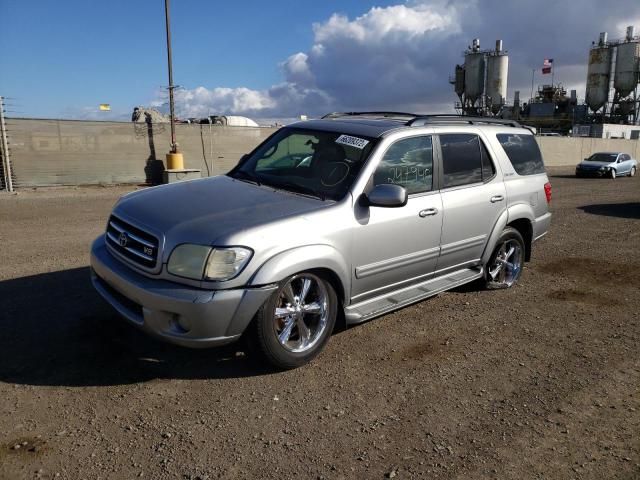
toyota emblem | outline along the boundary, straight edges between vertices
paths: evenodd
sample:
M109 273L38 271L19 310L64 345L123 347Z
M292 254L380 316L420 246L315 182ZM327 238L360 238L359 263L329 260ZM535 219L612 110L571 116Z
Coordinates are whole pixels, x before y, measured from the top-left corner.
M118 240L120 246L124 248L127 245L128 241L128 237L126 233L125 232L121 232L123 233L120 233Z

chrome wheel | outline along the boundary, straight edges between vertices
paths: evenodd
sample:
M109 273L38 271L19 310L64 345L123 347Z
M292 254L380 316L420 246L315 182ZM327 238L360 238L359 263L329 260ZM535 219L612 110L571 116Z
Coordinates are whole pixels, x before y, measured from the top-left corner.
M493 262L489 267L488 271L491 282L497 286L510 287L515 283L518 278L522 268L522 260L523 258L521 244L515 239L507 239L497 249Z
M318 343L327 327L329 317L328 298L328 293L323 281L315 275L308 273L292 276L281 289L276 304L274 315L274 325L276 336L279 342L286 350L296 353L305 352L311 349Z
M632 167L630 171L630 177L633 177L635 175L636 171L636 167Z
M610 169L609 175L611 179L615 179L616 177L616 170L612 168L611 167L611 171Z

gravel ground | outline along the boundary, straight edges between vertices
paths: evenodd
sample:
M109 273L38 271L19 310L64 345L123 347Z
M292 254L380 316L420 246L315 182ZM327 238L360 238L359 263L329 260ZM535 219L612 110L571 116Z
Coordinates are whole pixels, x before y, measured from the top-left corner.
M640 259L640 179L593 180L573 178L567 169L552 174L554 219L551 233L538 243L517 288L503 291L480 291L464 287L334 335L325 351L314 363L290 372L272 372L233 348L193 351L158 343L122 322L90 287L88 265L89 242L100 233L116 197L136 187L39 189L0 195L0 478L328 478L503 478L524 479L640 478Z

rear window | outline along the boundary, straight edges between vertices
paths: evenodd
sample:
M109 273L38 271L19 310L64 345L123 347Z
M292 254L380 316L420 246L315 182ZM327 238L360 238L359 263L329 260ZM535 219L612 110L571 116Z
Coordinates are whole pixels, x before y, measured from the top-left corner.
M497 138L506 153L516 172L520 175L531 175L545 172L544 166L541 154L538 146L533 135L523 134L497 134Z

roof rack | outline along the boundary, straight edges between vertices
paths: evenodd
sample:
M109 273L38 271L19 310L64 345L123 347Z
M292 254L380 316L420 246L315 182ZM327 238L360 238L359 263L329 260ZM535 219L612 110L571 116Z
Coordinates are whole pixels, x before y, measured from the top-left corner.
M402 112L380 111L371 111L369 112L334 112L324 115L321 119L335 119L343 117L368 117L397 118L408 119L405 124L408 126L420 126L440 124L471 124L469 125L489 124L509 126L516 128L520 128L523 126L515 120L501 119L490 117L479 117L454 114L435 114L425 115Z
M393 118L402 117L414 119L423 116L415 114L403 112L381 111L371 111L367 112L333 112L325 115L320 118L325 119L333 119L343 117L365 116L374 117Z
M453 114L435 114L433 115L423 115L415 116L405 124L408 126L419 126L448 123L457 124L461 123L474 125L481 124L487 124L504 125L518 128L522 126L517 121L513 120L500 119L489 117L476 117Z

